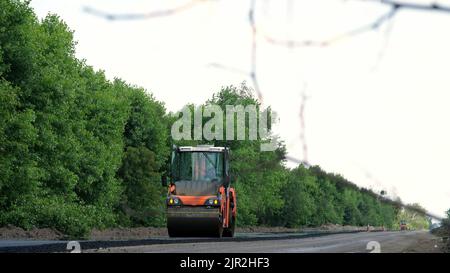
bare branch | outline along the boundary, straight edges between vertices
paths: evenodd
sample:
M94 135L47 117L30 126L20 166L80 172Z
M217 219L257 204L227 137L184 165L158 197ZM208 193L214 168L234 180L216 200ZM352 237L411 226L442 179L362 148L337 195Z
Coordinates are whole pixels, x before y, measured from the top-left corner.
M378 17L375 21L344 33L335 36L325 40L320 41L308 40L299 41L291 40L278 40L265 35L264 36L267 42L275 45L279 45L289 47L324 47L329 46L344 39L359 35L366 32L378 29L383 24L394 16L398 10L398 7L393 7L392 9Z
M250 1L250 7L248 13L249 22L251 30L251 41L250 64L250 72L245 72L239 69L234 68L224 65L215 63L209 64L214 67L224 69L233 72L242 74L246 74L251 80L257 96L258 100L262 105L263 101L263 95L261 91L257 75L257 32L255 20L255 0Z
M379 51L377 56L376 61L371 70L372 72L377 70L379 65L381 63L389 44L390 40L390 38L394 23L394 19L392 19L388 24L384 33L384 40L382 45Z
M450 7L436 3L424 4L411 3L387 0L364 0L366 1L378 3L388 5L394 8L398 8L416 10L428 11L439 12L450 12Z
M110 13L99 10L89 7L83 7L84 12L109 20L134 20L149 19L153 18L169 16L192 8L198 4L202 2L209 1L207 0L193 0L174 8L153 11L145 13L122 13L118 14Z
M302 97L299 115L301 128L300 137L303 147L303 162L308 162L308 149L306 141L306 137L305 133L306 129L304 115L305 110L306 102L308 98L305 93L306 87L306 83L302 91Z
M257 32L255 20L255 0L251 0L251 3L249 11L249 21L252 33L251 59L251 68L250 77L252 81L259 100L262 104L263 102L263 95L260 89L258 80L256 67L257 65Z
M263 35L266 41L275 45L289 47L324 47L329 46L339 41L362 34L363 33L379 29L382 25L394 17L400 9L404 9L435 12L439 12L450 13L450 7L435 3L427 4L420 4L387 0L366 0L364 1L377 3L390 6L390 10L374 20L373 22L327 39L319 41L309 40L302 40L298 41L294 40L282 40L273 38L267 35Z
M309 163L294 157L287 155L285 157L286 161L287 160L297 164L300 164L308 168L311 166Z

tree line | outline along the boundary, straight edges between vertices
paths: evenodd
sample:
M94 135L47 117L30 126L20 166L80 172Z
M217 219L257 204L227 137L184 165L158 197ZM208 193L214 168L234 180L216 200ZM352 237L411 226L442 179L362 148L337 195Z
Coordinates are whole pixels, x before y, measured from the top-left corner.
M75 44L72 31L57 15L50 15L39 21L28 3L16 0L7 0L0 3L0 226L13 225L27 229L35 227L47 227L54 228L74 237L83 237L93 228L104 228L120 226L165 226L164 201L166 190L161 187L161 175L167 173L171 145L209 143L205 140L173 142L170 136L171 125L179 117L165 109L164 103L156 100L150 92L118 79L108 80L102 71L97 71L75 56ZM238 221L240 225L317 226L329 223L348 225L372 225L392 227L398 222L399 206L366 189L362 189L339 175L327 173L316 166L308 168L302 165L292 170L285 166L286 147L281 140L275 152L259 152L261 140L255 141L215 141L214 145L227 146L232 150L231 170L239 201ZM204 104L218 104L225 110L225 105L260 105L246 85L223 87Z

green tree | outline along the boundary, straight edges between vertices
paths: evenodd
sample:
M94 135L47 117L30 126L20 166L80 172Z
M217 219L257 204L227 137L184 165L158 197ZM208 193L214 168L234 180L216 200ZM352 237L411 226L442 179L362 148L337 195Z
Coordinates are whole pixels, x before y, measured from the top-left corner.
M39 22L27 2L9 0L0 2L0 88L1 96L0 125L1 153L0 166L2 170L0 177L0 225L13 224L27 228L38 226L54 227L73 235L85 234L92 227L100 228L115 225L120 201L134 202L131 197L123 198L131 191L127 186L138 187L126 178L117 174L125 154L124 164L129 164L128 147L144 147L155 156L141 160L152 160L155 172L159 170L167 158L168 150L164 107L141 89L124 83L120 80L108 81L102 72L97 72L74 56L75 48L72 31L54 14ZM157 180L152 172L143 179L155 184ZM144 150L141 155L149 156Z
M283 186L283 196L285 203L281 215L283 219L282 223L288 227L313 226L315 225L314 220L314 215L317 211L317 207L314 196L316 196L319 190L317 182L315 177L311 176L305 167L300 166L289 172L289 181Z
M119 171L117 174L123 182L124 190L120 207L123 216L122 221L123 224L142 225L163 225L163 191L160 181L161 173L166 167L165 163L169 155L168 134L168 122L163 105L155 100L152 96L147 94L143 89L131 88L121 81L116 80L115 85L126 90L126 95L129 105L129 114L124 128L123 135L125 146L125 154Z
M35 156L30 154L30 150L35 142L37 137L37 132L33 125L35 118L34 112L30 109L24 110L20 110L20 105L17 98L18 88L14 88L7 82L0 79L0 151L1 155L0 160L0 197L0 213L1 213L20 199L26 198L38 190L39 184L40 173L36 163Z
M163 218L164 204L162 196L162 190L160 184L155 182L160 180L159 168L156 162L154 153L145 147L142 146L137 148L132 147L128 147L121 167L118 173L123 179L125 188L124 195L121 206L123 211L131 222L130 224L139 226L160 225L164 222Z

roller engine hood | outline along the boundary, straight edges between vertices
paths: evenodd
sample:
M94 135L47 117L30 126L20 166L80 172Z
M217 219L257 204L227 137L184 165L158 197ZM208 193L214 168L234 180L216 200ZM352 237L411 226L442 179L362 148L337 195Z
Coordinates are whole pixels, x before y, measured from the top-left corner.
M176 193L177 195L186 196L200 196L215 195L217 194L221 184L219 181L195 181L181 180L183 181L179 181L175 182L175 187Z

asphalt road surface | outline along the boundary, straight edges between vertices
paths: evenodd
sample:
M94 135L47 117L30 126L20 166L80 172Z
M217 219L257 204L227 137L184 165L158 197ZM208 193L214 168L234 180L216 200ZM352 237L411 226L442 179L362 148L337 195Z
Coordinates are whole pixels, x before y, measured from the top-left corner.
M299 238L269 240L239 241L200 242L161 244L156 244L140 246L116 247L102 249L88 250L88 252L139 252L152 253L150 252L165 253L169 252L178 253L188 253L192 252L203 253L211 253L224 252L233 253L237 252L258 253L342 253L379 252L438 252L437 246L432 243L438 239L426 231L410 231L408 232L368 232L337 234Z
M363 232L331 233L327 232L317 233L239 233L233 238L178 238L158 237L136 240L118 240L100 241L90 240L75 242L80 245L81 252L124 252L189 253L193 252L202 253L226 252L233 253L298 253L323 252L327 253L376 252L439 252L439 239L426 231L394 231L392 232ZM0 240L0 252L69 252L68 241L7 240Z

